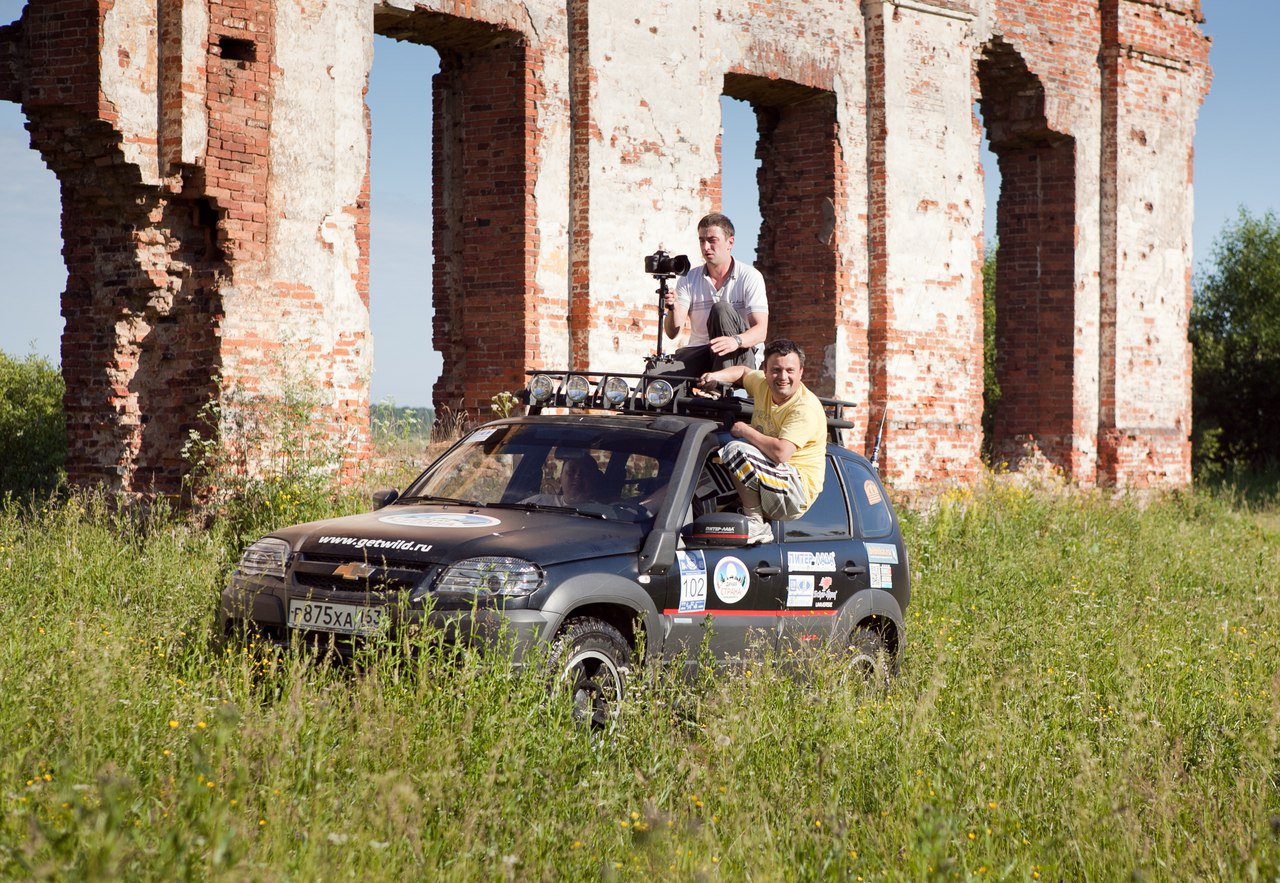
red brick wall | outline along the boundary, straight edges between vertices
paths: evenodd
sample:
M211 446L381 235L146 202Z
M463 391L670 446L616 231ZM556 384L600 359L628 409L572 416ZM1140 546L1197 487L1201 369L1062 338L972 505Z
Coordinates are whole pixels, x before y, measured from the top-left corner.
M480 51L456 51L441 46L441 68L433 87L434 266L433 271L434 333L445 366L433 392L436 407L487 411L493 394L523 385L523 367L532 362L539 347L538 287L535 273L539 243L533 194L538 162L534 103L538 100L540 60L535 52L512 38Z
M1049 460L1074 474L1072 455L1075 433L1088 429L1077 424L1074 402L1075 360L1075 151L1072 139L1013 146L992 146L998 157L1002 183L998 208L997 321L995 338L1001 399L995 415L993 452L999 460L1018 456L1022 444L1033 439Z
M769 339L790 338L800 344L807 354L806 383L820 395L833 395L833 377L824 371L824 355L835 343L839 295L834 222L836 201L844 202L837 185L844 177L836 130L835 98L831 93L809 92L803 99L791 103L756 106L759 133L757 156L761 161L758 177L762 221L755 263L766 278L770 303Z

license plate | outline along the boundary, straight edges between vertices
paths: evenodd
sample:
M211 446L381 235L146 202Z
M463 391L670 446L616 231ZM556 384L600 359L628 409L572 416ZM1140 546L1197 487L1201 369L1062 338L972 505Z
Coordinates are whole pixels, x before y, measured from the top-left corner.
M384 611L382 607L375 607L302 600L291 600L289 606L289 624L292 628L358 635L375 633L381 625Z

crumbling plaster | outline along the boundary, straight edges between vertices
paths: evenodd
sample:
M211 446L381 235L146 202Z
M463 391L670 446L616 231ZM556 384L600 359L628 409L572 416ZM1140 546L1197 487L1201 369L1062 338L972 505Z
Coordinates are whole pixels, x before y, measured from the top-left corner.
M242 390L269 395L296 379L317 380L327 399L324 430L341 439L352 466L368 452L369 305L368 228L369 117L363 102L376 31L478 57L517 40L524 154L499 167L511 198L473 180L464 200L459 168L445 168L434 196L450 226L433 232L437 263L456 247L454 269L438 274L436 340L446 357L445 406L479 409L491 391L517 382L524 364L634 370L655 345L656 297L639 259L658 246L696 256L696 220L721 204L719 98L738 93L761 111L762 176L795 214L782 221L762 206L770 236L761 261L794 272L812 262L814 291L773 279L775 328L809 336L816 387L860 403L854 442L869 440L886 405L885 473L904 487L970 480L980 470L982 391L981 253L984 213L979 147L979 60L994 40L1012 47L1042 91L1046 137L1069 138L1074 146L1069 368L1064 467L1080 482L1175 486L1189 480L1190 151L1197 110L1208 85L1207 46L1195 0L861 0L656 0L640 5L619 0L389 0L234 0L42 0L0 34L0 96L21 102L33 121L33 142L63 181L68 225L89 209L104 234L82 235L67 299L70 347L98 321L115 343L79 351L73 381L106 371L110 397L85 386L67 393L77 415L78 480L116 474L127 488L138 462L174 462L174 451L149 456L140 427L153 418L193 423L190 403L162 403L139 374L158 316L209 327L204 369ZM485 236L486 212L515 204L526 246L512 294L470 288L459 260ZM102 218L102 199L133 200L134 245L122 251ZM524 339L505 347L466 336L499 315L524 317ZM442 119L440 161L461 164L469 135ZM107 306L120 279L147 304L149 313ZM92 58L49 51L57 22L73 46L96 46ZM83 157L55 136L75 140L88 131L111 134ZM793 142L805 124L820 133L808 152ZM88 185L95 174L114 176L105 197ZM835 109L829 132L821 127L823 101Z

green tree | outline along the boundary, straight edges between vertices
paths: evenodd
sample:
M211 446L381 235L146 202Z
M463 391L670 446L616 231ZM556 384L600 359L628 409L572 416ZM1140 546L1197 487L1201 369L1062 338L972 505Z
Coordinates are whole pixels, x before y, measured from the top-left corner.
M63 405L64 382L59 370L47 360L31 354L21 361L0 351L0 493L9 492L19 495L50 492L63 481L66 455L66 435Z
M1242 208L1237 218L1225 226L1214 243L1210 268L1196 287L1189 333L1193 348L1193 455L1198 469L1235 465L1260 468L1280 460L1280 219L1271 211L1257 218Z

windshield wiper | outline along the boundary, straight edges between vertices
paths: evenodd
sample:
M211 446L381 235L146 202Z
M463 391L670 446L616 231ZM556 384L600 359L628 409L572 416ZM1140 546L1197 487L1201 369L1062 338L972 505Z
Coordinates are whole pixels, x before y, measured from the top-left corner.
M483 504L476 500L467 500L435 495L424 494L397 498L396 503L417 502L438 502L463 506L474 507L481 507Z
M597 519L607 520L607 516L603 513L582 511L572 506L564 506L531 502L497 502L488 504L491 508L522 509L559 512Z

